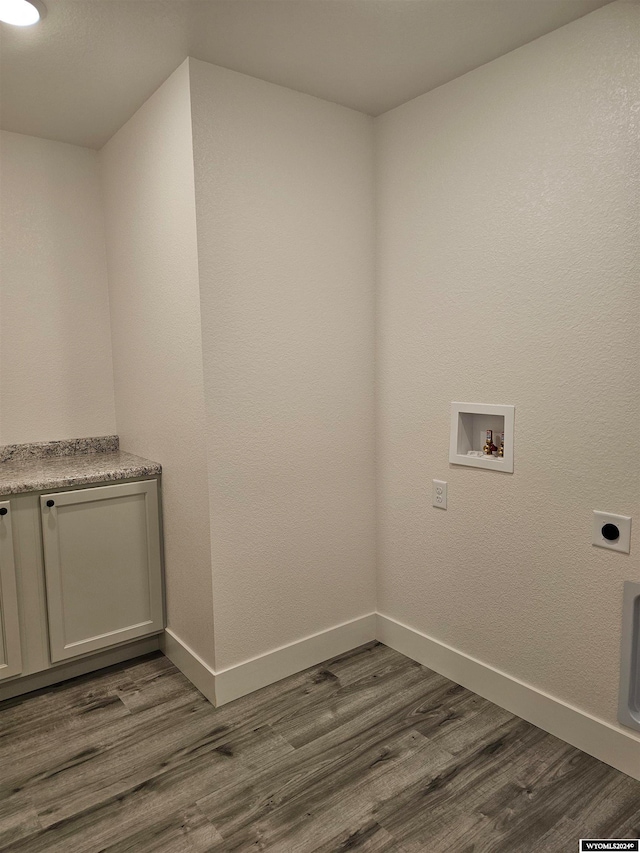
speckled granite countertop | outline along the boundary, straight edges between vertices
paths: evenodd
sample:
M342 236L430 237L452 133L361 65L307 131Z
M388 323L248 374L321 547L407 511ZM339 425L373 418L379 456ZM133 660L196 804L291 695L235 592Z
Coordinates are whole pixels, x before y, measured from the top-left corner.
M46 490L104 482L110 482L133 478L160 475L163 468L159 464L119 450L79 452L75 451L69 454L35 456L21 450L30 445L15 445L19 450L14 451L7 461L0 461L0 495L5 495Z

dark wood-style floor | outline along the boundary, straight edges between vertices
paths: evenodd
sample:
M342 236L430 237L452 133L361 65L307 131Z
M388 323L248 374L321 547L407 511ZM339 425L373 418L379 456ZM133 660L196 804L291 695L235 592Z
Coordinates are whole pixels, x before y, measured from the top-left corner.
M450 850L483 853L574 853L580 837L640 837L640 784L384 646L374 642L215 710L161 654L147 657L0 705L0 850L16 853L123 853L201 853L205 851L281 851L303 853L356 850L371 853L438 853Z

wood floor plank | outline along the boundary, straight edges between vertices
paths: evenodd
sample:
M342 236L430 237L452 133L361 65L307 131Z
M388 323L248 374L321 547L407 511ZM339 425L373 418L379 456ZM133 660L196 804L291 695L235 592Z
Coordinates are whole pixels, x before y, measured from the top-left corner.
M416 728L447 751L458 755L483 738L489 737L502 725L516 719L512 714L496 705L456 685L452 686L448 681L438 693L430 695L431 708L423 711L422 718Z
M343 851L356 850L360 853L403 853L389 833L373 820L354 828L349 828L332 837L329 841L315 848L313 853L339 853Z
M88 762L75 772L65 774L63 786L58 775L38 785L30 792L42 823L47 826L96 806L106 799L120 796L134 799L139 790L153 795L145 807L148 816L162 812L173 803L186 805L219 786L241 783L248 774L293 751L290 745L266 726L254 731L220 732L219 727L203 717L197 727L181 726L179 730L168 727L163 738L158 738L154 733L140 741L136 748L113 751L103 763ZM180 793L172 794L180 784Z
M339 680L326 670L325 666L321 664L250 694L242 697L215 710L221 723L236 727L242 726L255 727L264 724L273 725L277 722L292 719L303 713L305 708L321 704L330 699L340 686Z
M53 689L48 693L39 693L34 696L19 697L0 704L2 711L0 715L0 762L8 761L17 748L23 758L29 748L33 751L39 750L38 735L48 736L52 730L64 737L78 731L86 732L93 727L100 727L109 721L125 716L128 712L118 695L118 688L126 686L132 688L133 684L127 676L122 674L118 678L115 674L110 678L101 678L94 681L71 682L64 688Z
M573 821L566 817L562 817L552 828L539 839L535 841L536 846L540 853L573 853L578 850L578 845L576 839L586 836L581 832L581 828ZM528 842L521 851L516 851L516 853L530 853L532 847ZM490 848L485 845L485 850L481 853L491 853Z
M640 807L629 814L625 821L612 827L606 826L602 831L607 833L604 837L630 839L640 839ZM582 834L581 837L587 837ZM595 833L589 833L592 835Z
M636 833L635 837L640 837L640 792L637 782L622 774L613 772L608 768L602 771L601 783L589 792L588 802L578 799L567 811L567 816L583 827L584 837L609 838L630 837L624 833ZM607 765L598 765L603 768Z
M489 739L483 739L465 752L456 756L439 772L407 787L400 795L378 807L372 816L408 850L416 850L428 839L442 846L460 820L468 821L470 813L475 812L494 787L501 787L512 777L512 761L519 751L529 746L534 746L544 739L545 733L516 718L498 727ZM478 821L485 823L486 819L478 813Z
M407 690L417 687L420 695L428 695L429 691L443 682L442 677L418 665L405 666L402 661L399 667L392 667L368 674L358 680L352 680L346 686L338 685L330 697L326 701L309 706L272 724L275 731L281 734L295 747L300 747L334 730L343 724L352 720L361 719L373 708L381 695L393 696L398 707L402 702L402 695L407 695Z
M165 657L156 654L0 705L0 849L6 853L156 853L336 853L349 850L377 853L446 853L453 849L484 853L572 853L579 837L636 837L640 831L640 784L379 643L368 644L215 710Z
M375 805L380 799L389 797L409 782L423 776L429 767L435 772L452 758L435 747L419 733L408 731L352 754L340 767L323 767L304 779L296 779L274 790L269 800L261 799L257 808L247 811L246 804L235 815L235 820L222 824L213 817L212 822L227 841L224 851L242 851L257 845L258 849L277 850L315 850L318 846L325 845L335 836L337 827L368 824ZM199 804L206 815L213 805L210 799L207 805Z
M566 744L552 762L543 767L539 765L536 773L529 773L524 780L520 772L517 779L496 790L477 810L491 821L478 841L485 846L490 842L492 851L499 853L509 853L513 850L527 849L532 833L537 837L546 837L566 815L574 798L584 803L584 797L588 795L588 778L595 773L599 776L602 765ZM548 836L547 845L551 843ZM571 785L567 784L571 777Z
M145 827L130 835L124 840L104 848L104 853L156 853L208 853L223 843L223 839L211 824L195 806L182 811L166 815L150 828Z
M420 667L418 663L407 658L396 651L376 641L372 641L335 658L325 664L325 668L335 675L339 680L341 687L345 687L351 684L391 668L398 669L409 666Z
M165 709L165 713L133 716L127 712L127 716L100 728L93 728L80 737L74 732L72 737L59 737L40 754L29 753L25 760L12 765L2 779L2 791L7 786L27 792L42 805L41 815L48 810L49 800L53 804L50 811L54 816L47 824L63 816L60 812L68 808L84 808L77 798L90 798L93 792L100 797L112 780L123 780L129 787L135 784L141 766L144 775L150 767L161 767L168 754L200 737L210 734L213 729L206 702L199 702L195 705L175 710ZM178 723L180 727L180 734L175 734Z
M16 853L23 850L62 853L73 846L74 853L89 853L119 843L124 845L131 835L146 831L155 837L158 825L163 824L168 815L187 808L205 791L255 773L258 766L268 765L274 758L274 752L288 751L292 748L266 729L256 733L251 740L241 744L236 732L224 743L203 753L198 743L192 755L183 753L164 770L130 788L122 784L114 786L106 784L101 799L92 796L88 801L84 800L85 809L78 811L79 803L52 803L39 817L47 827L41 838L31 838L11 848ZM59 818L55 823L50 822L53 813ZM69 817L59 817L70 811Z
M25 837L35 834L42 830L42 826L39 820L37 812L32 803L26 798L6 797L0 801L0 847L7 847Z
M313 779L324 776L333 780L335 786L344 773L351 775L355 763L364 755L366 760L373 751L385 748L385 743L401 734L414 730L420 716L424 693L424 681L419 677L405 685L401 695L396 692L383 697L358 716L326 732L320 732L318 737L302 746L273 767L269 768L240 787L220 790L199 804L224 836L228 835L273 809L274 803L283 804L288 800L308 791Z

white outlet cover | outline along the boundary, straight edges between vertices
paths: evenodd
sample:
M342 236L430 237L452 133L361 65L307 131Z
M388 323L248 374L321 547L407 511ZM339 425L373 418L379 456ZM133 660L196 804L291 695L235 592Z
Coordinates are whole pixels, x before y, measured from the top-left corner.
M593 545L603 548L629 554L630 552L631 522L631 517L619 515L598 511L593 511ZM618 539L612 541L605 538L602 534L602 527L607 524L612 524L618 527L620 534Z
M432 504L434 507L446 510L447 508L447 481L433 480L432 483Z

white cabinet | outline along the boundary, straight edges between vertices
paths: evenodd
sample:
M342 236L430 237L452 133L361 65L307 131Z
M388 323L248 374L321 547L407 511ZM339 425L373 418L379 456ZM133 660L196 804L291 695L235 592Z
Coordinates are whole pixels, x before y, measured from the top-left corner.
M20 627L13 542L11 503L3 500L0 504L0 680L20 674L22 670Z
M163 605L157 481L147 480L40 495L50 654L53 663L62 661L161 631L163 627Z
M5 699L160 648L158 638L164 627L163 585L159 479L149 478L58 490L54 493L24 492L0 497L0 702Z

